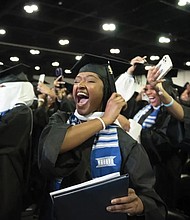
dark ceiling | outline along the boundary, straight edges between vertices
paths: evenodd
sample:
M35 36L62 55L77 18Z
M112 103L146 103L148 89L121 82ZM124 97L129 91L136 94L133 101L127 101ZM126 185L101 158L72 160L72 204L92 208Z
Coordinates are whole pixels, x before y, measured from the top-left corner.
M158 55L161 57L165 54L170 54L175 68L188 69L183 64L190 59L190 6L180 7L177 4L178 0L161 1L151 0L98 0L94 1L90 0L67 0L63 1L51 0L32 1L38 5L39 11L33 14L28 14L23 10L24 4L30 2L22 0L8 1L10 0L1 0L0 15L0 29L3 28L7 31L5 35L0 35L0 61L9 66L14 65L9 59L10 56L17 56L21 59L18 61L27 64L31 66L31 74L35 74L46 73L46 75L53 76L56 68L51 66L52 61L58 61L63 69L70 69L76 61L74 56L86 53L90 53L100 55L110 55L109 49L114 48L120 48L120 54L113 56L128 60L137 55L147 55L149 62L155 64L149 60L149 55ZM104 32L101 27L104 22L114 22L117 26L116 31L112 33ZM158 38L163 34L171 38L171 42L166 45L158 43ZM70 45L62 46L57 43L60 38L66 38L70 40ZM32 48L36 48L41 50L40 55L32 56L28 50ZM37 65L41 66L41 71L36 71L32 69ZM72 77L71 74L66 77Z

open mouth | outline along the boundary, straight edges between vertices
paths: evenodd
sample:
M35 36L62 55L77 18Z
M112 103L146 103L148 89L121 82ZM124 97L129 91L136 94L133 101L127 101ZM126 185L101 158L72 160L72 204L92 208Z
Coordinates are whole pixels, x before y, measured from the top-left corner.
M155 102L156 98L154 97L149 97L149 101L152 103Z
M77 95L77 104L82 105L86 104L88 102L89 98L89 97L86 93L80 92L78 92Z

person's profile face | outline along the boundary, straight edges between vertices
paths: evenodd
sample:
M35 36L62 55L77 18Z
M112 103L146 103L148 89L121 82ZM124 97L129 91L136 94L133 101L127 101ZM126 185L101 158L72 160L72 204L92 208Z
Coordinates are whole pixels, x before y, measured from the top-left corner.
M96 73L90 72L80 72L76 77L74 81L73 92L73 97L76 104L76 108L79 114L83 115L87 115L96 111L101 111L103 95L103 90L104 86L102 81Z

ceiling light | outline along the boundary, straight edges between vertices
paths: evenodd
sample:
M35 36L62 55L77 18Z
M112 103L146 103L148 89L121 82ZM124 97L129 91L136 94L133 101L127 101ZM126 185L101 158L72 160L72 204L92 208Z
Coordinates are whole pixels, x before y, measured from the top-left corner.
M79 60L83 57L78 55L74 58L77 60Z
M151 69L149 68L153 67L150 65L146 65L145 67L145 71L146 69L147 71Z
M0 62L0 65L4 65L4 63L2 62Z
M184 64L187 66L190 66L190 61L188 61Z
M36 55L40 54L40 51L39 50L31 49L30 52L32 55Z
M27 5L25 7L24 5L24 10L28 13L33 13L33 11L31 7Z
M116 28L115 24L109 24L110 31L114 31Z
M19 60L19 58L17 57L10 57L10 60L14 62L18 62Z
M190 3L190 0L179 0L178 3L179 6L184 6Z
M40 70L40 66L35 66L35 70L38 70L36 71Z
M70 74L72 72L68 69L66 69L64 71L66 74Z
M31 8L34 10L32 11L38 11L38 6L34 4L32 6L31 4Z
M120 52L120 50L118 49L110 49L110 53L115 54L119 54Z
M162 43L169 43L171 41L170 38L162 36L162 37L159 38L159 42Z
M28 13L32 13L38 11L38 6L33 4L34 5L26 5L24 6L24 10Z
M59 66L59 62L55 61L56 62L52 62L52 66Z
M61 39L60 41L59 39L59 44L61 45L65 45L69 44L69 40L65 39L66 40Z
M161 58L158 56L153 55L151 56L150 57L151 62L152 61L159 60Z
M6 31L4 29L0 29L0 34L2 35L6 34Z
M115 24L111 23L110 24L106 23L102 25L103 30L106 31L114 31L116 28Z

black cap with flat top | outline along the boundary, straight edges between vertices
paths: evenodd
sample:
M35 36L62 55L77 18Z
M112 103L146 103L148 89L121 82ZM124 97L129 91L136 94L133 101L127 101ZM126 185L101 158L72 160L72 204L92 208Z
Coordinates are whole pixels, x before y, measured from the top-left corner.
M104 86L103 108L104 110L108 100L113 92L116 92L115 83L115 74L120 74L128 69L128 64L125 62L118 60L101 56L94 55L92 54L87 54L87 53L82 56L82 58L71 68L71 72L76 76L78 73L83 72L91 72L96 73L103 82ZM118 73L117 71L118 69L123 72Z
M129 63L121 60L108 57L85 53L79 61L77 61L75 65L71 68L71 72L76 76L79 72L80 69L84 66L88 64L95 64L107 66L106 69L109 65L110 66L113 72L114 77L115 77L123 73L127 70L130 65ZM96 68L92 69L94 70L92 71L96 73L99 72L98 66L96 70ZM105 75L105 72L104 73Z
M20 82L24 81L27 82L28 80L28 79L25 73L25 72L31 67L25 64L21 63L19 64L18 64L14 66L4 69L0 70L0 85L1 83L10 82Z

